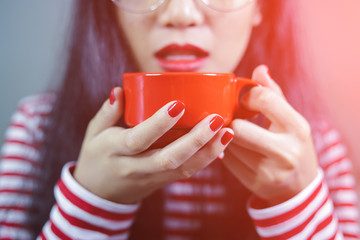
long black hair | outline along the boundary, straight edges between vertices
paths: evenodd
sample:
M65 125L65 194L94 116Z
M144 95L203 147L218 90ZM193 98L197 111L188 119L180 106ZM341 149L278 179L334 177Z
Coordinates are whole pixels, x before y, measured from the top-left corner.
M56 92L57 97L45 133L45 139L42 149L43 184L35 194L39 201L39 217L37 221L37 233L48 218L50 209L54 203L53 188L60 176L62 166L67 162L76 160L78 156L85 131L88 123L98 110L103 102L108 96L111 88L115 86L121 85L121 75L125 72L136 71L137 67L133 59L126 41L117 23L114 6L111 1L85 0L77 0L74 5L74 16L69 49L70 53L62 83ZM307 87L305 72L302 68L301 57L298 53L299 48L294 30L293 14L294 2L286 0L258 0L263 19L261 24L254 28L247 51L235 71L238 76L251 77L252 70L259 64L266 64L293 106L302 113L309 117L308 104L310 94ZM235 238L232 234L241 234L253 228L245 210L246 199L250 193L223 168L223 177L215 181L222 181L228 188L228 197L223 201L228 201L228 210L224 215L224 225L215 220L204 220L203 228L197 238L203 238L209 234L213 234L210 230L216 226L217 232L228 239ZM161 218L162 204L162 191L158 191L144 201L131 232L132 239L151 239L148 234L156 233L155 239L160 239L162 234ZM149 216L152 221L146 221ZM140 227L144 231L137 231ZM230 182L238 184L226 184Z
M113 5L111 1L84 0L78 0L73 3L73 15L70 38L67 46L69 53L62 82L56 91L56 97L48 124L45 130L45 139L41 151L43 175L42 180L43 184L34 195L38 198L39 212L37 221L38 233L49 216L49 212L54 202L53 188L59 178L62 167L66 162L73 161L77 159L84 134L89 120L93 117L100 107L102 102L107 98L112 87L121 85L121 76L123 72L134 71L134 65L129 50L117 23Z

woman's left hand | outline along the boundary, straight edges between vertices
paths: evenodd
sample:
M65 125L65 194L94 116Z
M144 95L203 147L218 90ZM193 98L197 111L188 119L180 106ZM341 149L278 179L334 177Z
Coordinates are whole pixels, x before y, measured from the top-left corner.
M234 131L235 135L233 140L225 151L224 163L235 176L251 191L264 202L265 206L272 206L290 199L306 187L317 176L317 157L313 146L310 126L304 118L290 106L283 95L281 90L268 73L268 68L262 65L257 67L253 73L253 80L259 82L263 87L253 87L242 100L243 105L252 110L262 113L270 122L269 128L263 128L251 122L241 119L235 119L232 123L231 127Z

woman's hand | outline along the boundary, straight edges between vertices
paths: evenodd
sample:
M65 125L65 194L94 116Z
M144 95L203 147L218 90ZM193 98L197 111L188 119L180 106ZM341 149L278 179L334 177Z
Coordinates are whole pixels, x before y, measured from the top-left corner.
M289 105L285 99L279 86L271 79L266 66L259 66L254 70L253 79L258 82L264 87L254 87L249 92L242 100L242 104L252 110L262 113L270 122L270 124L267 129L256 125L246 120L237 119L232 122L232 128L235 134L234 139L225 152L224 163L235 176L251 191L259 198L260 198L265 206L270 206L278 204L287 200L294 196L306 187L317 176L317 159L313 145L310 127L306 120Z
M107 100L89 124L74 173L74 178L84 187L98 196L108 200L124 204L137 202L158 188L172 181L189 177L209 164L221 154L233 136L233 131L229 128L220 129L225 121L218 115L213 114L205 118L188 133L161 149L147 150L150 146L173 126L183 115L185 106L181 102L175 101L168 103L147 120L132 128L127 129L114 126L120 118L123 112L122 91L119 87L112 90L112 100Z

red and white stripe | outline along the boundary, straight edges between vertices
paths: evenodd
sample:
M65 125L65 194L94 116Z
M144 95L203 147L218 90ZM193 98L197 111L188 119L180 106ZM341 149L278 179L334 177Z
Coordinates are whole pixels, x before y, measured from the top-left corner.
M339 230L342 231L346 239L359 239L359 225L358 221L359 217L358 208L358 197L355 188L355 179L352 173L352 162L347 156L347 148L340 142L342 142L340 134L328 124L324 123L321 130L321 136L322 134L324 144L319 149L319 162L324 171L325 179L329 187L330 196L335 207L334 212L338 219L339 225Z
M20 103L18 111L12 116L10 125L5 134L5 140L1 150L0 175L0 233L1 239L34 239L33 233L29 227L35 215L32 211L34 200L31 194L35 188L39 184L38 179L40 171L38 162L39 156L38 148L35 143L42 141L42 132L37 130L41 127L41 122L44 117L49 114L53 97L50 93L45 95L37 96L28 98Z
M328 197L328 191L326 185L322 183L322 175L320 171L317 178L305 189L299 194L293 198L283 203L276 206L264 209L257 209L251 206L256 204L254 199L251 203L250 201L249 212L250 216L252 217L258 233L264 239L309 239L321 229L317 228L325 221L330 223L332 220L333 206ZM337 225L335 227L333 235L336 234Z
M315 146L319 154L319 162L322 169L315 180L298 195L284 203L270 208L262 209L256 208L256 198L252 199L249 203L248 211L253 220L259 235L264 239L359 239L358 211L357 206L358 202L356 193L354 189L355 181L352 172L352 162L348 159L346 148L341 143L340 134L325 122L321 122L318 132L314 137ZM24 99L21 103L18 110L13 116L5 137L5 141L2 147L2 158L0 164L0 233L1 239L31 239L35 237L29 224L33 216L30 210L35 201L31 193L38 183L41 172L39 161L39 146L43 138L43 127L47 120L55 97L52 93ZM72 177L72 172L75 163L69 163L63 169L61 178L55 189L56 204L52 208L49 221L44 225L43 230L38 239L127 239L138 205L122 205L107 201L96 196L80 186ZM225 194L224 186L211 181L217 170L215 165L196 174L189 180L178 181L168 185L165 189L165 210L164 223L166 239L179 240L189 239L194 231L200 228L200 218L198 214L200 194L209 201L202 207L208 215L220 214L224 207L222 201Z
M100 198L81 187L73 178L71 174L74 167L74 163L69 163L64 167L61 179L55 189L55 195L57 203L53 208L50 215L50 223L45 228L42 236L49 240L52 236L46 234L51 230L59 239L75 239L81 237L85 239L127 239L129 230L136 212L138 208L138 204L134 205L127 205L117 204Z

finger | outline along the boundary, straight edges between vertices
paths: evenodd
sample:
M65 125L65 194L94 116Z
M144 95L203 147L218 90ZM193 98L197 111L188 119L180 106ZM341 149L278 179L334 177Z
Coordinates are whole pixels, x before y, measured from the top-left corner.
M114 131L105 138L108 143L109 147L114 149L118 155L133 155L141 152L147 149L158 139L175 125L177 121L181 118L184 113L185 109L185 105L180 101L172 101L165 105L149 118L132 128L126 129L114 129Z
M240 100L243 105L251 110L260 112L281 130L288 130L295 129L304 124L304 120L302 116L292 108L292 106L281 96L277 94L269 88L263 87L254 87Z
M122 115L123 111L123 90L119 87L114 87L111 91L109 99L105 101L100 109L96 114L89 124L87 131L86 138L91 138L108 128L115 125L119 120Z
M229 145L226 150L226 155L232 154L230 155L234 156L238 160L236 161L240 161L250 169L254 172L257 172L260 162L264 159L264 155L261 154L248 149L249 148L245 148L233 143L234 144Z
M281 89L278 85L272 78L270 74L269 68L265 65L261 65L257 67L256 67L253 72L252 77L253 80L261 84L261 86L267 87L271 89L278 94L284 97L283 93Z
M154 170L161 171L176 169L203 147L213 138L223 125L224 121L222 117L216 114L212 114L204 119L199 123L187 134L178 139L167 146L161 151L160 151L156 157L155 168Z
M235 144L244 148L246 148L255 152L260 152L272 156L276 155L278 152L277 148L281 145L276 143L280 140L278 140L278 136L276 134L269 131L248 121L240 119L236 119L231 123L231 127L234 131L235 136L232 142L232 145Z
M217 156L223 154L223 152L233 138L233 133L232 129L228 128L224 128L219 131L203 148L194 154L191 158L186 161L176 169L164 170L159 169L160 171L156 176L157 182L166 182L173 181L190 177L207 166L212 162L217 159ZM149 160L146 161L149 163Z
M189 159L176 170L175 179L173 180L188 178L206 167L215 160L216 160L219 155L223 154L225 149L234 137L234 133L232 129L228 128L224 128L219 131L213 139L197 152Z
M229 171L242 182L244 186L248 186L252 184L254 179L254 176L256 176L256 172L255 172L241 161L238 160L237 156L233 155L234 154L228 151L227 151L222 161Z
M216 118L218 126L213 125L209 128L209 124L214 123L213 118L215 117L219 117L219 115L213 114L203 120L193 128L190 132L164 148L147 151L138 155L136 159L128 157L122 157L122 163L128 163L128 169L132 169L132 172L138 172L144 174L152 174L156 172L169 172L167 179L174 179L174 175L178 176L180 174L174 173L174 170L191 157L200 149L209 142L213 143L212 149L207 145L208 153L208 157L213 160L224 151L225 147L229 144L233 136L233 130L228 128L219 130L223 123L223 119ZM213 138L215 134L217 136Z

